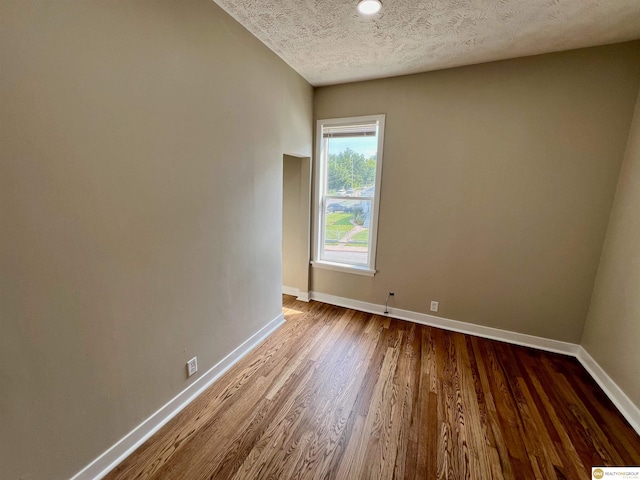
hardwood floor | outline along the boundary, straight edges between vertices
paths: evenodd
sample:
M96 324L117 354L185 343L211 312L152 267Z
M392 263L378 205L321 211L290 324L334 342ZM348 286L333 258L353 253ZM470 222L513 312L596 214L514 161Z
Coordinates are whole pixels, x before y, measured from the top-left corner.
M108 479L464 479L590 479L593 465L622 466L640 465L640 439L576 359L313 302L308 304L283 296L286 323L108 475Z

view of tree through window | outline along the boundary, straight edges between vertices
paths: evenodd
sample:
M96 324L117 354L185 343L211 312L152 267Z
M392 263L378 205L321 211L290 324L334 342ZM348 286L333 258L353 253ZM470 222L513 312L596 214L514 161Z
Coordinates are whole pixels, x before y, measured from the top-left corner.
M328 163L327 194L337 194L341 191L347 192L366 187L373 187L375 183L376 169L376 160L375 155L367 159L363 153L357 153L349 147L345 147L347 148L339 153L330 153ZM371 139L375 140L375 136Z

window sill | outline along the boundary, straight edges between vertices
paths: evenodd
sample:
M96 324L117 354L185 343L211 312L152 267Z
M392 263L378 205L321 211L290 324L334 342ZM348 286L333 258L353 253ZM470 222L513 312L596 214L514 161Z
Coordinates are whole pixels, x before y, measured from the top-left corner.
M322 261L312 261L311 264L314 268L318 268L342 272L342 273L346 273L359 275L373 277L377 270L372 270L365 267L351 265L345 264Z

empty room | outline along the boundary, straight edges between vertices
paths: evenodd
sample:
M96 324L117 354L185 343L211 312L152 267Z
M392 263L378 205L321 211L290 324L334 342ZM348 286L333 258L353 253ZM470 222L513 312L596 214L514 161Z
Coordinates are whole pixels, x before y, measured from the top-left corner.
M545 479L640 478L640 3L636 0L303 0L0 0L0 480L176 479Z

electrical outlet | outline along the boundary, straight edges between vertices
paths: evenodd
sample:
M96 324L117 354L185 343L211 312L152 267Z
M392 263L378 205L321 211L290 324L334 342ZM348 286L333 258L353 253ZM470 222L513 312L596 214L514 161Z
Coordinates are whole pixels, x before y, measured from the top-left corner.
M430 307L430 311L435 312L437 312L439 307L439 302L435 301L431 301Z
M197 357L193 357L192 359L187 362L187 376L189 377L196 373L198 369L197 364Z

